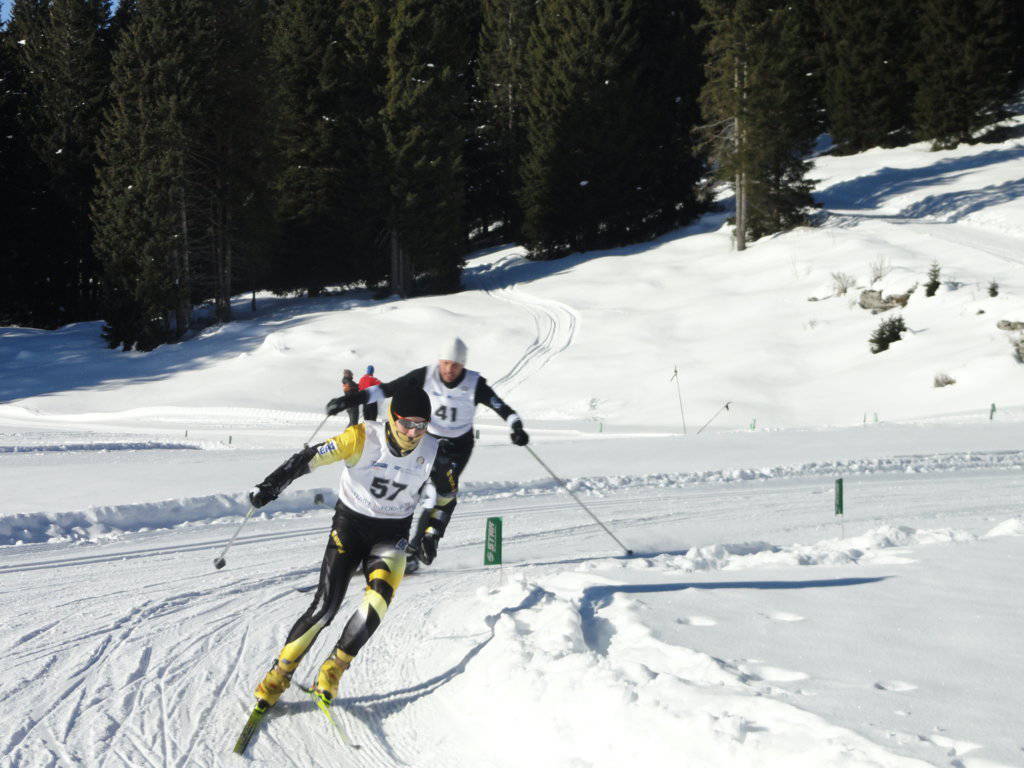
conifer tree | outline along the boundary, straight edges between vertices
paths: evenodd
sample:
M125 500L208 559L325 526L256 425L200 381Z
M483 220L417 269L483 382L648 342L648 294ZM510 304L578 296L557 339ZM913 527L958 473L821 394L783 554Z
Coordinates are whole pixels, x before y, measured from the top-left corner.
M1020 42L1015 36L1012 0L922 0L919 19L920 33L912 75L916 90L914 117L919 138L932 141L934 148L951 148L962 142L969 142L979 129L1007 116L1007 106L1015 91L1014 57Z
M327 50L321 84L325 101L325 134L331 166L336 169L338 218L334 225L337 230L337 246L348 269L343 283L364 279L369 285L383 281L389 272L388 223L390 192L382 113L387 75L387 43L390 33L389 7L374 0L352 0L341 5L334 40Z
M825 101L829 129L841 153L855 153L875 146L892 147L904 141L910 136L913 89L908 73L913 57L917 25L911 5L883 0L862 0L854 4L844 0L821 0L819 6L826 37L821 49L825 72Z
M272 285L280 290L304 288L315 294L326 284L346 281L352 269L340 256L346 237L340 191L340 170L333 164L337 158L330 141L336 134L331 125L336 109L324 87L324 79L337 75L325 73L325 58L332 46L342 45L337 28L339 4L330 0L278 0L272 5L269 38L269 55L274 76L274 170L273 192L278 238L273 257Z
M806 16L796 5L768 8L755 0L703 0L709 37L705 70L708 78L701 94L707 139L719 181L731 180L736 191L736 238L738 250L744 250L746 240L790 228L805 221L805 208L813 203L810 193L811 183L805 177L809 165L805 157L819 126L813 110L816 103L812 79L806 76L809 68Z
M470 151L467 155L468 172L467 211L471 228L477 231L477 239L482 240L491 226L499 222L498 236L508 239L517 239L522 222L516 194L520 188L519 168L526 144L525 125L525 93L528 86L526 67L526 49L535 15L534 0L483 0L481 4L481 28L478 43L477 68L472 103L475 127L470 137Z
M12 26L19 39L18 48L26 99L20 116L30 148L45 169L46 195L58 240L54 250L39 254L45 260L49 286L58 305L54 322L94 318L98 296L98 271L92 250L88 205L95 184L96 142L109 76L109 51L104 37L109 20L108 0L51 0L47 3L21 1L15 6Z
M224 5L212 0L141 0L115 54L111 105L106 114L101 143L100 187L93 207L97 249L104 262L106 337L110 345L148 349L163 341L180 338L189 328L193 302L212 296L219 320L229 319L234 269L257 248L258 221L267 217L261 203L261 122L256 101L262 81L256 64L261 3L255 0Z
M465 132L468 63L473 47L472 4L467 0L398 0L392 19L387 58L388 70L383 117L391 186L390 239L392 257L391 280L393 290L403 297L411 292L415 275L427 272L432 288L444 291L458 289L466 242L463 222L465 191L463 155Z
M528 50L529 89L526 103L528 150L522 163L524 235L533 258L551 258L576 250L618 245L645 239L693 215L693 187L698 171L688 137L695 114L694 97L699 76L687 5L638 0L632 2L545 0L539 4Z
M31 150L24 115L28 98L24 87L19 41L25 39L9 29L0 29L0 167L4 171L0 186L0 291L0 323L49 327L56 326L65 315L60 304L62 297L51 285L52 267L60 258L61 249L53 213L60 208L50 197L46 169ZM23 23L17 32L28 34Z
M92 209L97 251L104 265L106 340L113 347L149 349L164 341L178 337L186 331L191 305L191 248L185 191L187 185L188 123L196 118L196 102L202 77L201 46L211 42L191 0L141 0L138 11L121 40L113 61L112 103L106 114L100 146L99 190Z

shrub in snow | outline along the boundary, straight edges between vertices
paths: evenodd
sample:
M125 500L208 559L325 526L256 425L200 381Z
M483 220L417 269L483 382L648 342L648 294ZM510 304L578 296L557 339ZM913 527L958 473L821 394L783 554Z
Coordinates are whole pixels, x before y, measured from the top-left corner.
M956 383L956 380L944 373L939 373L935 374L933 385L935 388L939 388L951 385Z
M928 280L925 284L926 293L924 294L928 297L934 296L940 284L940 265L934 261L928 273Z
M1024 330L1024 322L1003 320L997 321L997 328L1006 331L1013 331Z
M990 284L988 288L988 292L990 297L994 297L998 296L998 289L999 287L997 282L993 280Z
M834 295L839 296L845 295L850 288L855 287L856 280L853 276L842 272L833 272L832 274Z
M898 316L884 319L869 339L872 353L876 354L889 348L890 344L901 339L901 334L907 330L902 317Z
M1013 347L1014 358L1020 363L1024 364L1024 335L1010 340Z
M871 285L888 275L892 270L892 269L888 261L884 256L880 256L871 266Z

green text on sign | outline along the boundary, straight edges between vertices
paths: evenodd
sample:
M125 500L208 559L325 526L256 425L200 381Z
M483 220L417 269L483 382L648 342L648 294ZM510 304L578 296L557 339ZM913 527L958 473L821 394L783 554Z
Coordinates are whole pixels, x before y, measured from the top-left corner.
M491 565L501 564L502 560L502 518L498 517L489 517L486 521L484 565Z

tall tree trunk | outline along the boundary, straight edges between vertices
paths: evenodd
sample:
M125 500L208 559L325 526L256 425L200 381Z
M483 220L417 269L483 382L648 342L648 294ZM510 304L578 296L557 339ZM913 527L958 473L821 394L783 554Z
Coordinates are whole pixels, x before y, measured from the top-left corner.
M403 298L408 298L409 292L409 268L408 259L401 247L397 228L392 226L390 235L391 243L391 282L392 292Z

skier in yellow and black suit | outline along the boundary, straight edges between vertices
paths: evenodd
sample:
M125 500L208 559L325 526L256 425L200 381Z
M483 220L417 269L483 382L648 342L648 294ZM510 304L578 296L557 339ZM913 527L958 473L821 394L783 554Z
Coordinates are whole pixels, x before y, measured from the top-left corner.
M409 388L395 394L389 407L387 423L368 422L352 426L333 438L295 454L252 490L249 501L258 509L271 501L293 480L318 467L340 461L345 462L333 524L322 563L318 588L312 604L293 626L274 666L256 688L255 697L272 707L290 683L292 674L322 629L330 623L340 607L351 577L361 565L368 584L361 605L346 625L335 649L320 667L314 693L327 704L336 696L340 677L380 623L405 572L407 543L413 512L433 484L439 503L444 503L448 480L447 469L437 456L437 439L426 434L431 402L422 390Z

